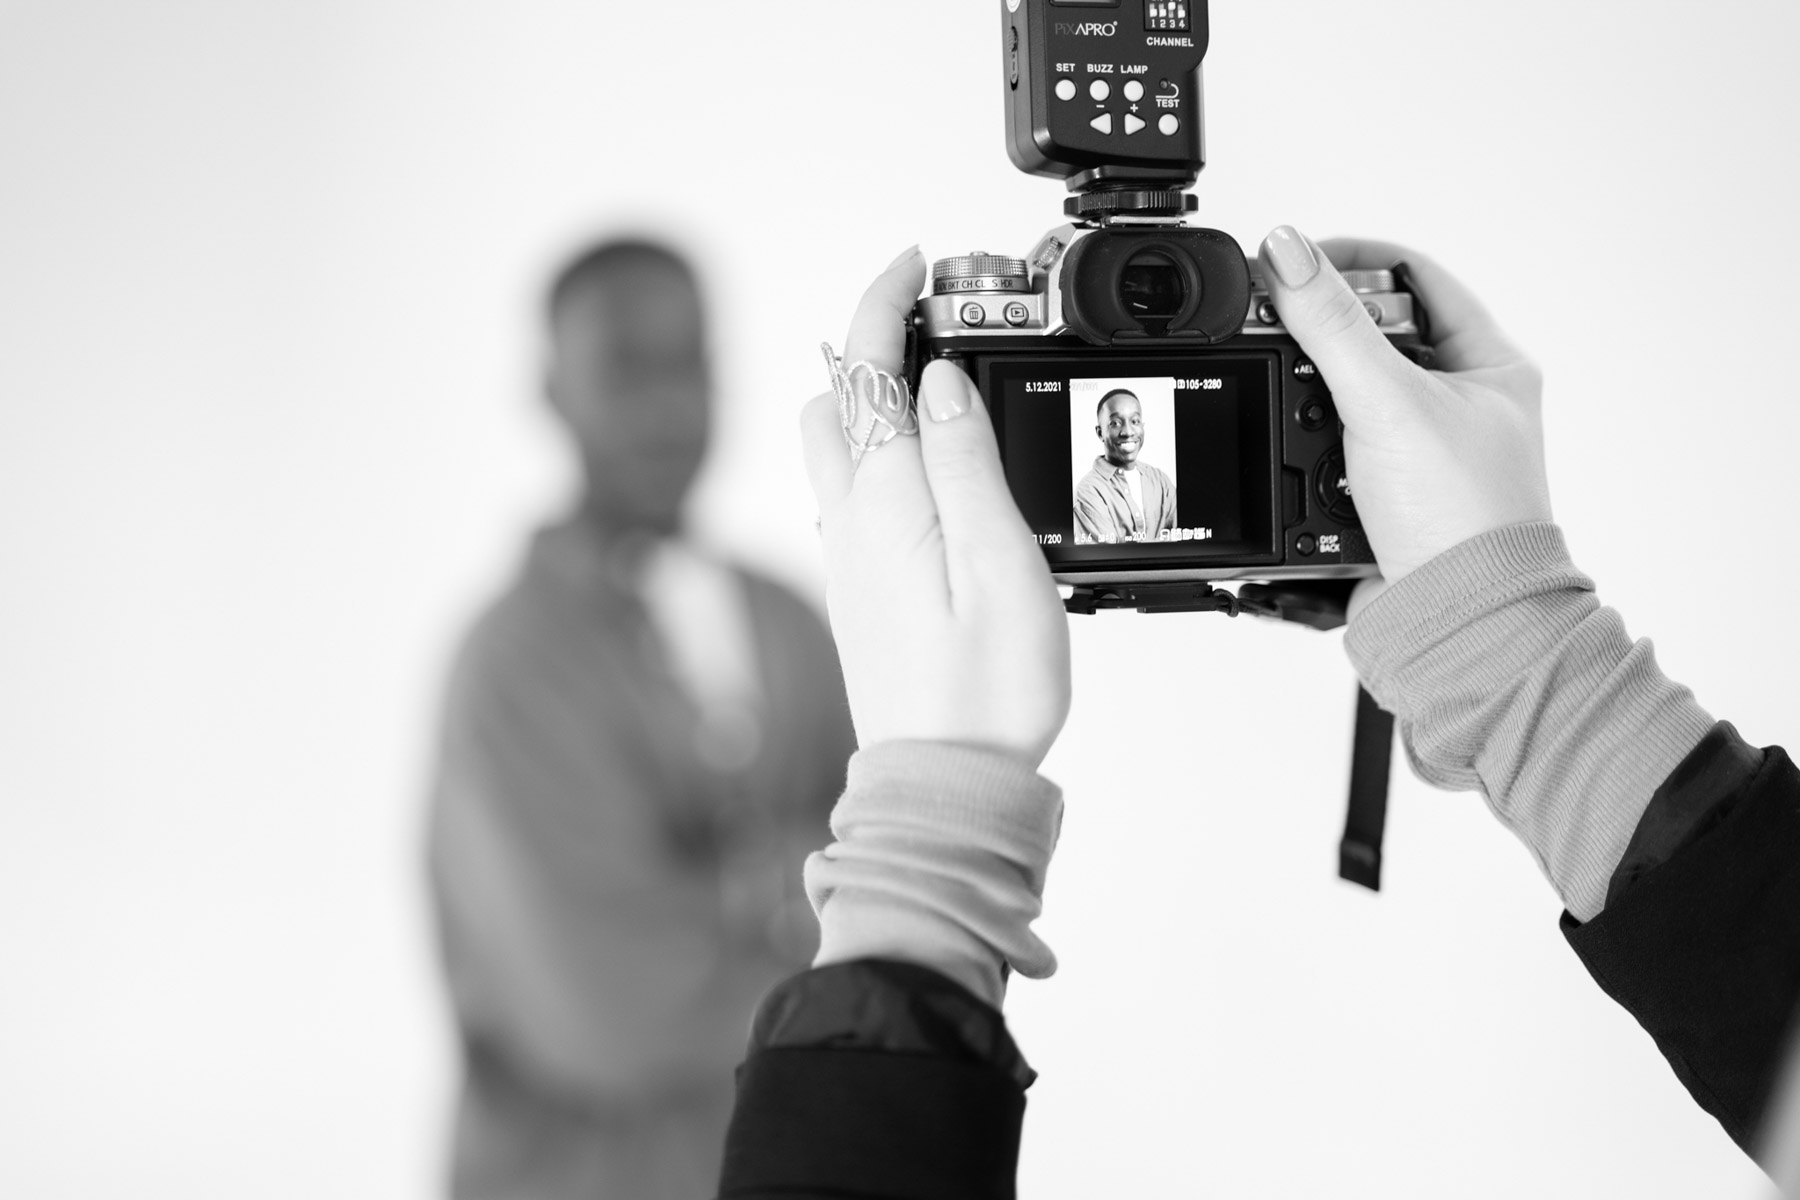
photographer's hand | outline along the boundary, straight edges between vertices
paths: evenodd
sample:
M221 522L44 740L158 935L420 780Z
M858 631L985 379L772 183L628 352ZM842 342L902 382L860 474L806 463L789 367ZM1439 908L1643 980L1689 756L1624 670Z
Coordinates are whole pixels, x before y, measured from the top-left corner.
M1262 244L1264 272L1283 322L1322 372L1344 422L1346 459L1355 502L1384 578L1358 587L1344 644L1366 688L1395 717L1416 773L1441 787L1482 790L1495 814L1529 846L1575 918L1589 922L1604 909L1618 870L1630 875L1645 864L1624 860L1651 796L1714 724L1689 691L1661 674L1649 642L1630 639L1617 612L1598 603L1592 581L1575 568L1550 514L1540 415L1541 376L1468 291L1429 259L1388 244L1354 241L1313 244L1283 225ZM1346 285L1337 268L1387 268L1404 261L1430 317L1439 370L1417 368L1392 347Z
M1067 622L1043 556L1007 488L991 426L978 393L965 374L948 362L929 366L920 385L920 436L899 438L869 452L853 470L831 392L812 399L801 415L806 462L819 508L827 578L827 598L860 746L901 739L947 741L1001 750L1036 768L1066 720L1071 691ZM873 282L852 321L844 356L847 365L862 359L891 374L900 372L906 323L923 283L923 259L915 249Z
M1061 820L1061 792L1035 772L1066 719L1071 691L1067 621L1045 561L1006 486L992 429L976 389L955 365L937 361L921 379L919 437L898 437L870 451L853 467L832 393L814 398L801 416L807 466L819 505L829 610L861 750L850 761L846 789L830 820L837 841L807 861L806 885L820 917L819 965L870 959L899 959L931 966L997 1008L1003 997L1003 967L1037 978L1054 971L1054 955L1031 931ZM898 374L907 322L923 283L923 261L916 249L903 256L870 286L853 321L844 358Z
M1541 373L1507 338L1473 295L1445 270L1422 255L1382 242L1331 240L1316 247L1290 226L1280 226L1263 241L1260 262L1281 320L1323 373L1345 426L1345 454L1356 506L1387 585L1396 582L1433 557L1472 537L1504 526L1551 519L1540 413ZM1339 273L1339 269L1386 268L1406 262L1416 294L1430 316L1438 370L1425 370L1405 359L1383 336ZM1377 582L1360 588L1354 608L1361 609L1383 585Z

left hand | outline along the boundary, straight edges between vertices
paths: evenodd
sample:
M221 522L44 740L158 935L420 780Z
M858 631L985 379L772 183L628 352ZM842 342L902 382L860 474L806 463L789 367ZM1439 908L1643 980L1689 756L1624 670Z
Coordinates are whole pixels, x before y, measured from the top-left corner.
M996 748L1038 767L1062 727L1071 702L1070 659L1066 618L1045 560L1006 485L991 424L975 386L957 366L940 360L927 367L919 390L919 436L897 437L867 453L854 471L831 392L807 403L801 420L807 470L819 505L827 581L827 602L859 742L864 747L896 738L947 741ZM844 350L845 365L862 360L898 376L902 367L906 323L924 282L924 260L915 248L873 282L856 312Z

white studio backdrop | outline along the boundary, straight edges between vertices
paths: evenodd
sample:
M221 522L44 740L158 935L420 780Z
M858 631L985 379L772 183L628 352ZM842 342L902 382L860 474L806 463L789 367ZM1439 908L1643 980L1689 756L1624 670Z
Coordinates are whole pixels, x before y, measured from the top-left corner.
M861 287L901 249L1022 251L1060 216L1060 187L1015 173L1002 145L995 0L667 4L0 0L0 1063L0 1194L25 1197L435 1196L454 1060L436 988L417 849L436 693L453 639L569 485L571 468L535 399L537 290L565 249L619 223L678 236L704 258L722 380L718 444L693 511L703 533L818 594L811 504L795 450L794 409L822 386L817 343L840 339ZM1591 983L1557 932L1554 895L1476 796L1433 793L1396 768L1385 891L1377 898L1333 879L1354 682L1337 636L1198 615L1075 619L1076 710L1045 771L1067 789L1069 813L1040 928L1063 960L1056 979L1014 984L1009 1015L1035 1067L1020 1180L1024 1196L1754 1197L1762 1177L1685 1094L1646 1036ZM1795 740L1800 724L1787 511L1800 432L1793 339L1800 11L1776 0L1641 3L1214 0L1201 217L1253 247L1271 225L1385 237L1427 248L1468 280L1545 367L1553 497L1577 558L1678 678L1758 744ZM1124 710L1098 688L1124 675L1146 699Z

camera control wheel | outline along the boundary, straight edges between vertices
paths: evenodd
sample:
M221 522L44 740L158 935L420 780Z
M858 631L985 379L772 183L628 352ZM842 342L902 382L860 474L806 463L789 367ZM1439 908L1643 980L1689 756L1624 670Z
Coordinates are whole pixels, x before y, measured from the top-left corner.
M1030 292L1030 285L1026 264L1023 259L977 251L967 255L937 260L932 269L932 288L934 296L973 292Z

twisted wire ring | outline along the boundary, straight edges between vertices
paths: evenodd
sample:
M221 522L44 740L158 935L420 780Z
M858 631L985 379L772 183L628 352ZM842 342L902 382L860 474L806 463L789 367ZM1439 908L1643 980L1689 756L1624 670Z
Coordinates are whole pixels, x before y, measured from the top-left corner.
M860 359L846 367L828 342L821 346L837 400L841 429L851 453L853 471L867 453L884 445L896 436L917 436L919 423L907 381ZM868 414L865 426L864 409Z

